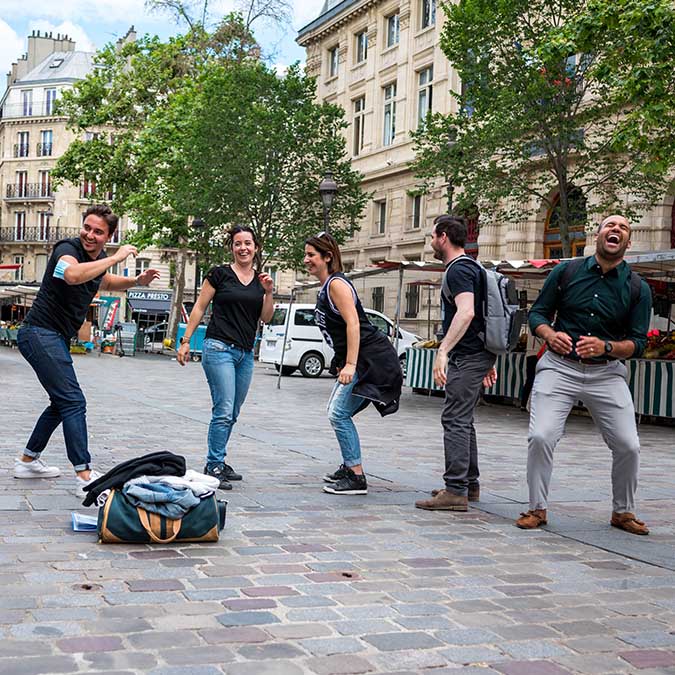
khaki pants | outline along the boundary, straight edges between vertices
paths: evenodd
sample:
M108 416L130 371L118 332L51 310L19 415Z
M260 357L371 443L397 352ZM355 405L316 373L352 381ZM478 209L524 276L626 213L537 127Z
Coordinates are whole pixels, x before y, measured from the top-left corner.
M529 491L530 509L546 509L550 481L553 465L553 453L563 433L566 420L575 402L581 401L590 412L612 454L613 512L634 512L639 466L639 441L632 398L626 380L626 367L618 360L602 365L586 365L566 359L548 350L538 362L532 394L528 442L527 476Z

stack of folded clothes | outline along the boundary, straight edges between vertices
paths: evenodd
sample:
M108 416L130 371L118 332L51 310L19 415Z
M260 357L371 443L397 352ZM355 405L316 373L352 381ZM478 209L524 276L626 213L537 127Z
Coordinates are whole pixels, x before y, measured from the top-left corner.
M131 503L148 511L173 519L179 519L202 500L213 495L220 484L218 479L192 470L186 470L185 458L170 452L155 452L121 463L84 488L87 494L83 502L84 506L96 505L100 507L104 505L112 489L121 490Z

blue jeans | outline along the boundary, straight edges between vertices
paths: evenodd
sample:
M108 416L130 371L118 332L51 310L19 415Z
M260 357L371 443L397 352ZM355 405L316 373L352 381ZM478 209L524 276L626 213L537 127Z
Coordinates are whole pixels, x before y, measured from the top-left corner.
M230 436L248 392L254 370L254 358L252 350L244 350L217 340L209 338L204 341L202 360L202 364L210 389L212 401L212 418L209 426L208 441L207 468L223 463L227 452L227 446Z
M352 419L354 415L368 405L369 401L360 396L353 394L353 389L357 381L356 373L351 383L346 385L336 382L330 397L327 408L329 420L339 443L344 465L350 467L361 464L361 455L360 440L356 428Z
M88 437L86 419L86 401L75 374L67 340L58 332L36 326L24 325L19 331L17 337L18 348L35 372L41 384L49 396L50 404L40 416L28 441L24 454L31 457L38 458L46 446L55 429L62 423L67 454L76 471L82 471L90 468L91 457L88 450Z

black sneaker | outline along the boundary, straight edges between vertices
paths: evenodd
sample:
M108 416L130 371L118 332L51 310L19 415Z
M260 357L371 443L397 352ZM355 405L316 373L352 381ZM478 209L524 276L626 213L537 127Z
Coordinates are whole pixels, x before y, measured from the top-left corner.
M219 465L215 465L211 467L205 466L204 470L204 474L217 478L220 482L219 489L226 490L232 490L232 485L228 480L224 468L225 465L221 464Z
M335 483L323 486L324 492L341 495L367 495L367 483L365 475L357 475L350 469L345 467L346 474L339 480Z
M235 472L235 471L229 464L223 463L223 469L224 477L229 481L238 481L242 480L242 475Z
M346 476L349 469L342 463L335 472L331 474L327 474L323 477L323 481L327 483L335 483L337 482Z

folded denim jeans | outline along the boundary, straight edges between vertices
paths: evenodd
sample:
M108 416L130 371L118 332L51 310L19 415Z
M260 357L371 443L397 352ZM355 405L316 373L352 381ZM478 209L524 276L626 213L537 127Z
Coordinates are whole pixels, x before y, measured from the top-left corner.
M147 483L143 484L127 483L123 489L124 494L133 505L144 509L149 512L159 514L171 519L180 519L192 508L200 503L200 499L188 488L178 488L162 483Z

